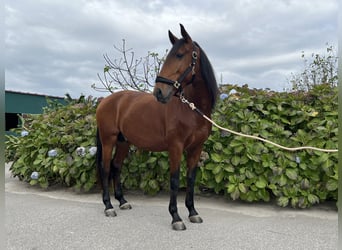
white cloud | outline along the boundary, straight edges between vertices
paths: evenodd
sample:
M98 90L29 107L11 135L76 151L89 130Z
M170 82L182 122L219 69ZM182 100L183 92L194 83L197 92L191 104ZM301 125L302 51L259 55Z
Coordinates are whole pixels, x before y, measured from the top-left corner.
M75 96L81 94L104 95L94 92L89 86L98 80L96 74L102 71L105 63L102 56L105 52L111 57L118 56L112 46L120 46L122 39L126 39L127 47L133 48L138 57L146 55L147 51L163 52L171 47L167 35L168 30L179 36L179 23L183 23L193 39L199 43L210 58L219 79L222 74L223 82L243 84L247 83L253 87L270 87L277 90L283 90L288 74L299 69L302 64L300 56L301 51L318 53L323 51L326 42L337 46L337 0L312 0L296 1L292 0L274 1L270 0L254 1L176 1L157 0L151 1L120 1L98 0L86 1L28 0L19 2L10 0L5 4L6 50L6 89L43 93L55 95L63 95L68 92Z

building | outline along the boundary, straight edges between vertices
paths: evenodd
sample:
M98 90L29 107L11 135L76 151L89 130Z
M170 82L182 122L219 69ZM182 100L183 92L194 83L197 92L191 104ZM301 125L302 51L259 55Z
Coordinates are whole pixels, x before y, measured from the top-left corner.
M19 92L15 91L5 90L5 127L6 131L8 131L12 128L18 127L19 123L19 119L18 115L29 114L39 114L43 112L43 107L47 107L47 98L64 104L66 103L64 97L59 97L39 94Z

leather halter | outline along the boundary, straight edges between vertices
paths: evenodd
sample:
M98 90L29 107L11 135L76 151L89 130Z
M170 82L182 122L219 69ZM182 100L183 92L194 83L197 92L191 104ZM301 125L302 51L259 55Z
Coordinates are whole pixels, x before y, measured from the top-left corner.
M194 44L192 54L192 61L191 63L185 71L179 77L176 81L172 80L169 79L161 76L157 76L155 81L158 82L162 83L175 87L177 90L175 94L175 96L178 92L182 92L182 88L181 84L189 73L192 72L192 77L191 81L186 84L187 85L192 83L195 77L195 68L196 62L198 57L197 52Z

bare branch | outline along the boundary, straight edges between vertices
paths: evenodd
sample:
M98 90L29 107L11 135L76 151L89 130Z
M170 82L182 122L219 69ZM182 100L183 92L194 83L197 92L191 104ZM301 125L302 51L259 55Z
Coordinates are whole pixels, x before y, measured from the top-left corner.
M100 81L101 87L96 86L96 84L92 84L92 88L98 91L105 92L112 92L119 89L128 89L146 92L151 92L151 90L154 85L154 81L160 70L162 64L165 60L167 52L161 57L156 53L148 52L147 56L138 58L135 58L135 54L132 48L126 49L126 42L123 38L121 47L113 46L116 52L117 52L122 56L112 59L106 54L103 55L106 64L104 68L103 77L100 77L100 74L97 74Z

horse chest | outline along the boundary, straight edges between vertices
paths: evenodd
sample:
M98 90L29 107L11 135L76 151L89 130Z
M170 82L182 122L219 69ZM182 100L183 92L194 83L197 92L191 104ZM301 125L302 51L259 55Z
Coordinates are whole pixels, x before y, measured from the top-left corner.
M194 128L190 130L190 132L188 140L187 139L188 143L186 144L193 144L204 143L204 141L206 141L210 133L210 126L209 128L206 124L202 124L204 125L194 127Z

